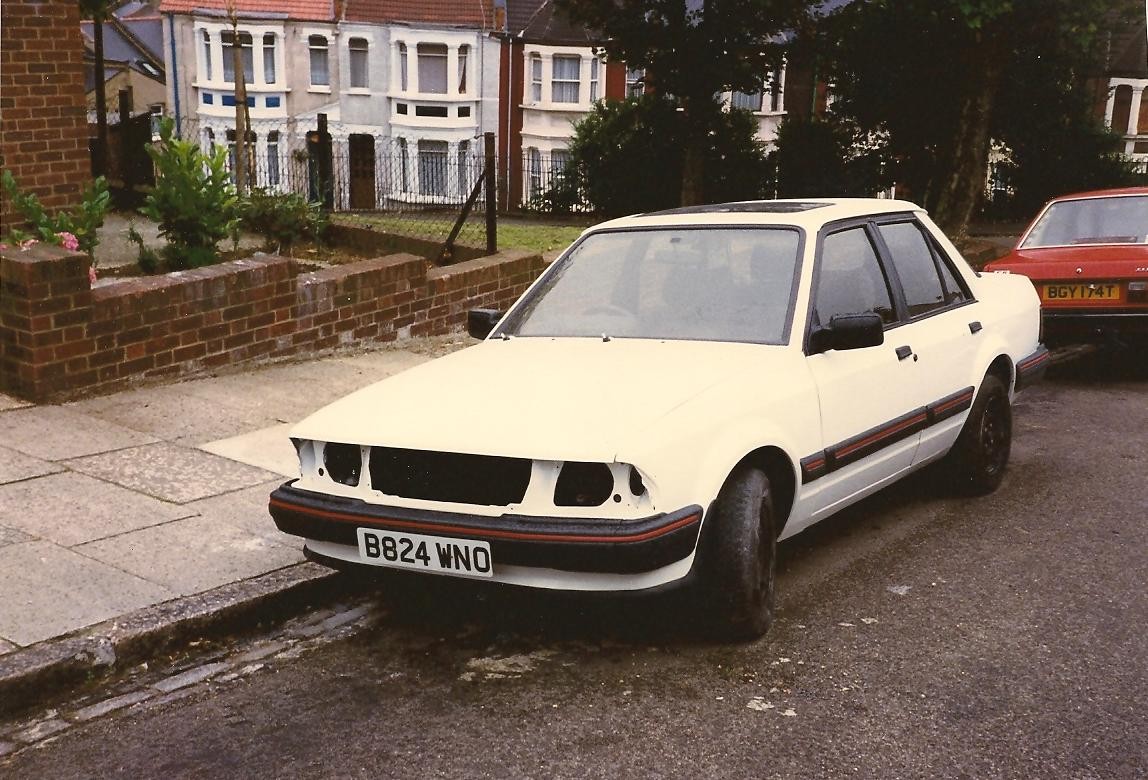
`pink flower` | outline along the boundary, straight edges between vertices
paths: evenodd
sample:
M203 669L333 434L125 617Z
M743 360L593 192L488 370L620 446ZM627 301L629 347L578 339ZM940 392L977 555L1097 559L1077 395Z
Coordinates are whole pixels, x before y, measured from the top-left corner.
M7 244L3 243L0 243L0 251L6 250L9 248Z
M77 238L74 234L65 231L56 233L60 246L70 251L77 251L79 248L79 242Z
M95 267L89 266L88 276L90 284L93 285L97 282L97 273Z
M39 241L34 238L30 238L20 243L20 249L25 250L39 243Z

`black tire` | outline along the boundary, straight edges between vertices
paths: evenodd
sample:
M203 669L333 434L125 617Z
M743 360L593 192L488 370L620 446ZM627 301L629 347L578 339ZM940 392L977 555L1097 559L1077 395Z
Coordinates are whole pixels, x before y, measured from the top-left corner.
M702 581L700 610L708 627L721 638L733 640L751 640L762 636L772 624L775 603L776 537L772 496L768 477L759 469L742 465L732 473L722 488L705 525L704 548L699 550Z
M1007 386L997 375L989 374L984 378L966 421L948 457L948 463L957 491L966 495L985 495L994 491L1001 483L1008 461L1011 448L1012 422L1012 410Z

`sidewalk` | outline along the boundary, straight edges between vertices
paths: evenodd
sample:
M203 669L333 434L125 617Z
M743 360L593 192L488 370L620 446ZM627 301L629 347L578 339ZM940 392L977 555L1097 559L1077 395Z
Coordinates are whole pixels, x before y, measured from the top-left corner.
M266 511L268 492L298 470L287 433L292 424L316 409L356 389L468 344L464 335L405 341L400 345L310 361L228 371L217 376L140 389L59 405L32 405L0 394L0 672L27 651L91 626L117 620L135 612L302 564L301 541L278 532Z

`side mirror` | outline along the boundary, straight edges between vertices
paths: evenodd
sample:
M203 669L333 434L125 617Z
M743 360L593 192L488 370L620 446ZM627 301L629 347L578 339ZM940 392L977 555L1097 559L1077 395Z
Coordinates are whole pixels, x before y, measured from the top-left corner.
M467 329L470 336L477 339L485 339L503 316L503 312L492 309L473 309L468 311L467 322Z
M831 350L848 350L882 345L883 341L883 322L880 315L874 312L851 314L840 314L832 317L828 326L823 327L812 334L811 345L814 354Z

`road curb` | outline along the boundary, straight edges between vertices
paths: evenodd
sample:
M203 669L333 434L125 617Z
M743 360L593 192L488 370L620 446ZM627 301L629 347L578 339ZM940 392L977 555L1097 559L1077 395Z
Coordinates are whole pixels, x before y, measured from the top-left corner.
M182 647L192 640L248 631L285 620L307 608L364 591L364 582L313 563L304 562L202 593L151 606L59 638L49 640L0 656L0 717L46 703L76 685L148 659L158 653Z

